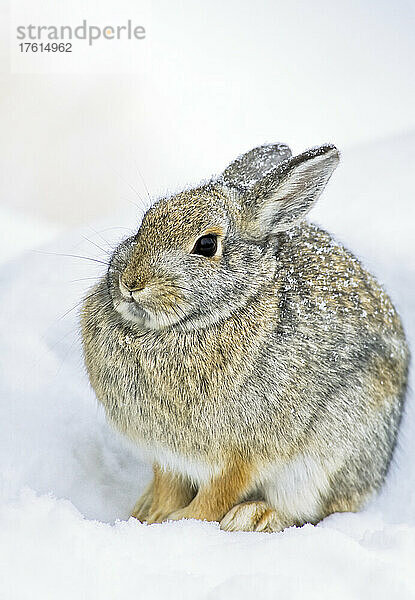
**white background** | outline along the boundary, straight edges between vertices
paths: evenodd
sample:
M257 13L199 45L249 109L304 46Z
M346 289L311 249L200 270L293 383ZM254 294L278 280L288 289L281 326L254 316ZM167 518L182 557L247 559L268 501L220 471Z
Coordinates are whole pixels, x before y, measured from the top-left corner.
M414 37L414 3L406 0L369 2L307 1L280 2L263 0L253 2L236 0L203 2L168 0L75 1L69 2L17 0L8 7L2 2L2 38L4 47L0 102L1 134L0 157L3 173L0 191L0 202L61 224L78 223L116 211L131 195L130 185L145 193L139 171L151 193L161 193L210 176L241 152L264 142L283 141L296 151L331 140L343 150L364 142L397 135L415 129L415 83L413 75ZM71 55L24 54L19 68L27 72L20 75L15 64L19 56L15 27L24 24L80 24L84 18L91 24L124 24L128 19L147 28L145 41L98 41L91 47L77 40Z

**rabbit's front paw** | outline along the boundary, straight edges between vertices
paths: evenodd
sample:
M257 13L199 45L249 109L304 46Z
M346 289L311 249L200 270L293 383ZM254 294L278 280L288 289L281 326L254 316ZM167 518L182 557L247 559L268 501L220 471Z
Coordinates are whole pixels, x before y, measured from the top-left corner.
M154 493L154 483L155 482L151 481L138 501L137 501L131 514L131 516L141 521L146 521L148 515L153 501Z
M220 529L228 531L246 531L271 532L282 531L284 527L275 510L265 502L261 501L252 501L238 504L231 509L220 522Z
M179 476L155 463L153 466L154 478L136 504L131 515L141 521L146 521L148 524L164 522L172 512L184 506L188 505L191 500L194 493L193 489L189 482L185 481Z

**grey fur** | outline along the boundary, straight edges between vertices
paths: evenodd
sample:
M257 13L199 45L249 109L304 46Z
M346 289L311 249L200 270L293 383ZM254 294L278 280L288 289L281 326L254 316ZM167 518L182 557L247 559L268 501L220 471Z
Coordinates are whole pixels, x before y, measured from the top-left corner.
M137 235L127 240L114 252L108 272L84 302L82 321L85 360L92 385L112 424L149 452L155 462L189 480L196 491L224 470L232 455L253 468L250 479L238 501L253 497L264 501L279 515L269 520L268 531L319 519L337 510L358 510L382 484L393 452L405 395L409 355L401 322L388 296L360 262L324 231L302 220L325 186L339 159L335 146L325 145L293 158L278 159L277 145L257 148L230 165L221 178L199 188L160 200L146 213ZM222 255L214 260L189 254L195 240L211 227L223 230ZM120 276L129 286L151 290L136 297L137 310L129 303L121 315L118 311L125 302L119 288ZM251 525L236 520L233 513L223 519L224 528L252 529ZM162 465L162 457L176 456Z

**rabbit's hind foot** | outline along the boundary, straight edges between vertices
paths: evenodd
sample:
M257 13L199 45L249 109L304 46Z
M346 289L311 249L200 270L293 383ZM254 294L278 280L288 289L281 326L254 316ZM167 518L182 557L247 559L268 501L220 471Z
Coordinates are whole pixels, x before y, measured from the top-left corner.
M220 523L220 529L228 531L244 531L269 532L267 533L282 531L287 525L283 524L278 515L277 511L264 501L250 501L235 505L223 518Z

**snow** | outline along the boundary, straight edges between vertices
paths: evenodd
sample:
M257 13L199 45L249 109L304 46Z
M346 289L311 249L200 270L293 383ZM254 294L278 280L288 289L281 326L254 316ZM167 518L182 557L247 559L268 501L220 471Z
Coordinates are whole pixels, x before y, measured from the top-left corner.
M394 463L386 484L379 496L360 514L334 514L316 526L308 525L273 534L221 532L217 524L188 521L147 526L127 517L150 476L150 467L141 462L134 447L111 429L90 388L83 365L78 329L78 303L104 264L62 255L69 254L83 255L105 261L107 257L95 244L106 248L128 234L117 226L136 227L139 218L126 210L90 228L76 229L50 242L56 231L46 226L9 214L0 213L4 245L0 244L0 483L0 597L6 600L108 598L230 599L261 598L354 599L415 598L415 465L412 457L415 450L415 420L413 396L410 392ZM355 251L384 283L402 315L410 341L415 339L415 252L413 186L412 181L415 134L348 149L311 218L336 234L337 238ZM36 245L47 243L37 252Z

